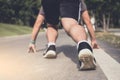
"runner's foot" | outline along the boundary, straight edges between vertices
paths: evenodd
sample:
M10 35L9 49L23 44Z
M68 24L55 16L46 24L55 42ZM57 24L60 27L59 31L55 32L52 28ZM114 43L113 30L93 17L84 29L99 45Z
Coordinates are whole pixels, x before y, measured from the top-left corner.
M92 52L88 49L82 49L81 52L80 50L78 55L80 66L80 70L92 70L96 69L96 62Z
M55 45L50 45L46 51L43 55L44 58L56 58L57 54L56 56L56 49Z

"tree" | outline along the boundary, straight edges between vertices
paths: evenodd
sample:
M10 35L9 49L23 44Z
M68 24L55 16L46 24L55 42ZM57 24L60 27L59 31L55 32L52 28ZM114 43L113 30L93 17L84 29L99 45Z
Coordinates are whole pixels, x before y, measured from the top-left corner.
M86 0L86 2L88 6L88 11L89 9L91 13L92 12L95 14L97 21L102 22L102 25L104 29L104 31L108 31L107 30L109 27L118 26L120 25L120 15L119 17L120 11L120 1L118 0L113 0L115 1L111 0Z
M8 23L17 24L26 25L30 25L32 26L37 15L41 4L41 0L0 0L0 7L1 5L0 10L0 22Z

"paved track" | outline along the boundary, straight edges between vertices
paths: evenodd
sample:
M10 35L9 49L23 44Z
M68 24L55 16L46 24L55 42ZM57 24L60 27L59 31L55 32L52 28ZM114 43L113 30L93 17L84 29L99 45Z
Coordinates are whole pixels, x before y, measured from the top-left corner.
M108 55L101 49L97 50L94 50L95 57L97 58L97 68L96 70L86 71L79 71L79 68L77 56L77 52L75 44L72 39L67 36L63 30L61 31L59 31L59 35L58 39L56 43L57 47L57 53L58 55L56 59L44 59L42 55L46 47L47 39L46 41L45 33L40 33L40 34L37 40L37 53L33 54L35 53L28 54L27 52L28 44L30 39L30 35L8 38L0 38L0 80L120 80L119 75L120 77L120 64ZM110 66L111 64L111 68Z

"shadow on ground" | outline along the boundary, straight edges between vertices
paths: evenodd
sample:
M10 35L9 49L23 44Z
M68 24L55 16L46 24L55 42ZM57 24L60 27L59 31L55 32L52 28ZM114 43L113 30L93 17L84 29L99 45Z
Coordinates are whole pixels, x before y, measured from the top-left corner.
M78 71L80 66L79 65L78 56L76 55L78 55L77 51L76 46L68 45L63 45L58 47L57 46L57 51L58 55L62 52L64 55L70 59L71 59L71 61L75 63L77 65Z

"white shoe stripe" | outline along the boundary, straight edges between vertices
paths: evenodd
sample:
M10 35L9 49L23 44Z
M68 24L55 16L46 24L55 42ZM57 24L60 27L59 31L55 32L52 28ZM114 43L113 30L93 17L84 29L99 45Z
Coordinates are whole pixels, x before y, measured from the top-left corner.
M56 57L56 52L52 50L50 50L42 57L47 58L51 58Z

